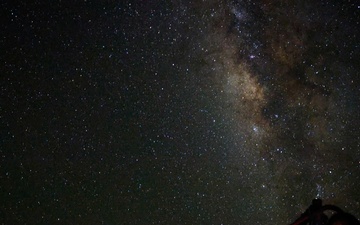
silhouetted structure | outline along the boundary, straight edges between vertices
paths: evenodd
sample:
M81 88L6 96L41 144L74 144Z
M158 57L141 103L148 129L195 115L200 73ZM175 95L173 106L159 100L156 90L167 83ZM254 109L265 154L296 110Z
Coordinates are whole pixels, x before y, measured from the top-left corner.
M332 205L322 205L322 200L320 199L314 199L311 204L308 208L296 221L289 225L360 225L360 223L356 217L348 213L343 212L339 207ZM335 213L329 220L328 217L323 212L328 210L330 210L335 212Z

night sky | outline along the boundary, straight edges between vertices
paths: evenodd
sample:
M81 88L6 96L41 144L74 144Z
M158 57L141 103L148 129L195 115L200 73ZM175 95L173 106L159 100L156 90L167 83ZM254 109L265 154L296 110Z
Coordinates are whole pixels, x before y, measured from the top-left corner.
M154 0L86 1L5 1L1 2L0 72L0 224L255 224L264 225L289 223L297 218L316 197L324 200L360 217L360 2L353 0L166 0Z

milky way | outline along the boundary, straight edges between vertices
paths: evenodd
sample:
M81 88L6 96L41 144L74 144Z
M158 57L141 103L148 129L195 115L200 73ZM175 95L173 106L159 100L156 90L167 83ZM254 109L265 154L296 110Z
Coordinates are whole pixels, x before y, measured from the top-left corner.
M212 67L214 79L224 97L222 101L224 114L232 123L229 135L232 145L229 150L229 167L237 169L232 175L244 176L250 188L255 189L253 198L257 198L258 192L267 192L268 196L262 198L261 207L277 207L283 211L282 216L296 212L284 202L290 201L304 208L307 199L317 196L336 203L342 201L357 205L352 194L355 190L359 160L349 155L358 155L359 138L348 133L358 129L349 122L358 117L355 112L358 107L357 99L358 93L354 85L356 73L354 69L355 55L353 51L347 52L346 43L337 35L355 35L349 30L358 28L344 27L345 19L337 7L327 2L315 3L307 2L297 3L281 2L258 2L234 1L221 4L211 20L213 24L206 39L208 43L207 52L204 56ZM346 157L346 162L338 159ZM339 68L348 68L344 72ZM349 135L354 139L349 142Z
M0 220L5 224L286 224L296 219L308 206L313 198L322 198L325 203L334 204L358 216L360 198L358 185L360 181L359 78L359 36L360 6L354 1L309 1L262 0L130 1L119 1L66 3L61 1L53 4L39 2L18 4L2 3L5 21L0 44L3 53L0 57L2 75L0 93L2 104L0 108Z

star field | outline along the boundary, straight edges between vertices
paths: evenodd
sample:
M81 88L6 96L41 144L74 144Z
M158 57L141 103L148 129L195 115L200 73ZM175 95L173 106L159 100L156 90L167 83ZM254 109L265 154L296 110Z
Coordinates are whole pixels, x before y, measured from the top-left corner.
M310 1L224 0L124 1L104 1L12 3L8 2L1 3L3 28L0 43L1 49L0 104L0 224L262 224L289 224L307 208L313 198L322 198L326 204L334 204L359 217L360 148L359 79L360 51L359 41L360 5L355 1Z

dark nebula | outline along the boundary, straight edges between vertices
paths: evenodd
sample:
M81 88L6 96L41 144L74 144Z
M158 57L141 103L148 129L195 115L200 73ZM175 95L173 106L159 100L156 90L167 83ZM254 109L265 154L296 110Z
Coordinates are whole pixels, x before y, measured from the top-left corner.
M0 224L288 224L306 209L313 198L322 198L326 204L334 204L359 217L360 209L360 88L360 2L346 1L225 0L121 1L85 1L80 2L70 1L22 3L1 2L2 14L0 95L1 99L0 114Z

